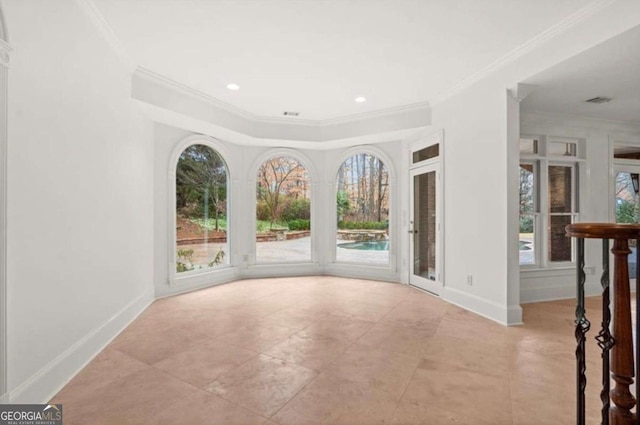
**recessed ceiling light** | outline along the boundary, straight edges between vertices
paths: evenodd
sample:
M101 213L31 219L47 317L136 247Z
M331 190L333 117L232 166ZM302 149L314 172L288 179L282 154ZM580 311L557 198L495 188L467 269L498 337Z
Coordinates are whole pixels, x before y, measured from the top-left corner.
M226 87L230 90L236 91L239 90L240 86L234 83L228 83Z
M361 96L360 97L356 97L354 100L355 102L360 103L366 102L366 98Z

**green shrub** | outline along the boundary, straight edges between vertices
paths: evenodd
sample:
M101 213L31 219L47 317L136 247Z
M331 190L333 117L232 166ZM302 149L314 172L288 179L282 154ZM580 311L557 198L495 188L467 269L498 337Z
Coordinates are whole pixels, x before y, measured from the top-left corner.
M271 218L271 211L269 207L265 201L263 200L258 200L257 203L256 214L257 220L262 221L269 221Z
M284 203L281 216L280 215L281 220L287 222L298 219L309 220L310 218L310 200L305 198L299 199L293 199L288 197L284 199Z
M520 228L519 232L522 233L533 233L533 217L531 216L521 216L520 219Z
M636 223L636 207L635 203L625 200L618 200L616 210L616 223Z
M290 230L310 230L310 220L306 219L296 219L288 222L289 231Z
M362 222L342 221L338 221L338 229L357 230L386 230L388 227L388 221L380 222Z

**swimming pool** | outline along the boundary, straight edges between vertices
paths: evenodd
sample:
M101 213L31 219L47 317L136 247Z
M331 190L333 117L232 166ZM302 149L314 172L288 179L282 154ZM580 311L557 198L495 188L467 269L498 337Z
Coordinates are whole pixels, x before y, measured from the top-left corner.
M336 245L340 248L359 250L388 251L388 247L389 243L388 241L360 241L356 242L343 243Z

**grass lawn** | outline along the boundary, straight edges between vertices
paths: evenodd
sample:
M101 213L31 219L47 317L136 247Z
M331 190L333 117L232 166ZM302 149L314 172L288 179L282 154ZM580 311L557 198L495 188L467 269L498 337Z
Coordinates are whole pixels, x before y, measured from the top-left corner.
M215 230L215 218L210 218L208 219L190 219L188 220L210 231ZM269 221L257 220L256 223L256 230L259 232L267 232L271 230L271 225ZM273 230L288 230L288 224L285 222L276 222L273 227ZM227 231L227 220L224 218L218 218L218 229Z

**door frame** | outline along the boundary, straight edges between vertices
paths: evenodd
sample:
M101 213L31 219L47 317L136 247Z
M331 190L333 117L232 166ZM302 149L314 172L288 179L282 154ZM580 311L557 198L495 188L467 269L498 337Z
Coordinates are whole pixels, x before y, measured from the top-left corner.
M427 291L431 294L441 296L446 284L446 276L444 268L445 262L445 232L446 228L445 219L445 187L444 183L445 179L444 154L444 134L443 130L438 130L409 145L409 149L408 162L409 166L408 173L409 182L408 186L409 206L409 213L407 219L407 231L411 230L411 219L414 213L413 208L414 199L413 186L413 175L418 174L417 170L424 170L435 165L437 178L436 185L436 213L438 218L439 228L437 232L436 247L436 266L439 279L437 279L438 285L435 291ZM414 163L413 162L413 153L436 144L439 145L439 156ZM424 289L414 285L411 281L413 273L413 238L408 233L404 233L408 236L407 241L408 251L407 284L423 290Z

